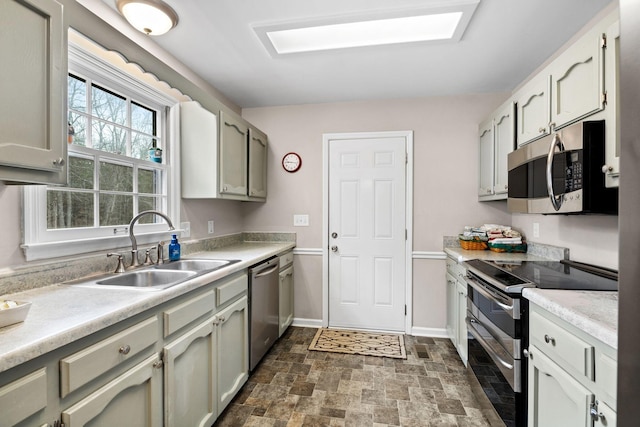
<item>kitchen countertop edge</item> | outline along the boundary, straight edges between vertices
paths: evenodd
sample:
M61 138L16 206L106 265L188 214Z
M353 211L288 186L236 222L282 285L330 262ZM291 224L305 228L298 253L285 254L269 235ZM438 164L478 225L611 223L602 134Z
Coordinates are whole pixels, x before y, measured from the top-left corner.
M467 250L460 247L445 247L444 252L450 257L455 259L458 263L474 259L501 261L519 261L530 260L534 261L549 260L548 258L541 257L536 255L532 255L527 253L518 253L496 252L488 250Z
M288 251L296 247L294 242L245 242L240 244L220 248L212 251L193 253L183 258L203 258L232 259L240 261L229 266L194 278L184 283L160 291L142 290L128 288L118 289L102 287L98 285L88 286L62 283L12 294L11 298L20 301L31 301L33 306L24 322L9 326L0 329L0 373L50 352L187 293L249 267L263 260Z
M618 292L612 291L585 291L567 290L533 289L523 289L523 296L532 302L582 331L617 350L618 346L618 317Z

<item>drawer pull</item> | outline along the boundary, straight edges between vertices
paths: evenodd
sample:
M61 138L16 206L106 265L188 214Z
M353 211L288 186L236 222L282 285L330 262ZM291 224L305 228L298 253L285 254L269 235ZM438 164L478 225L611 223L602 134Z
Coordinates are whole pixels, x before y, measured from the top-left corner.
M551 343L554 347L555 345L555 338L548 336L550 335L545 334L544 339L546 344Z
M130 353L131 347L128 345L124 345L119 348L119 353L126 355Z

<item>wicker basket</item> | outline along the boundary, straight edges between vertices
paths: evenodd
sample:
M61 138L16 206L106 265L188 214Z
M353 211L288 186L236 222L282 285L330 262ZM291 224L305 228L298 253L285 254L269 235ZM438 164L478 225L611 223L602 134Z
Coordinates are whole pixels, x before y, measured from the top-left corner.
M463 249L468 250L487 250L488 248L487 242L478 240L465 240L459 239L460 245Z

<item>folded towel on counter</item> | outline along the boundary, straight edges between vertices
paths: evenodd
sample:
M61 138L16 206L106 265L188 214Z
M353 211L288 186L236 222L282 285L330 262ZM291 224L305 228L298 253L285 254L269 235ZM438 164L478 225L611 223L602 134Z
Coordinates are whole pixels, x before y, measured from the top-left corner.
M520 238L496 238L489 241L492 243L497 244L501 244L518 245L522 244L522 239Z

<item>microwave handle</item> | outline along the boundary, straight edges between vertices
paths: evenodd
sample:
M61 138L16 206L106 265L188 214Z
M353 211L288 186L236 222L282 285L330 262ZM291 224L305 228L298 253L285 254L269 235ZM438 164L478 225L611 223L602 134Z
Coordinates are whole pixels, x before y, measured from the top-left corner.
M546 171L546 177L548 193L551 203L555 211L559 211L562 204L562 195L558 196L554 195L552 175L553 163L556 145L560 150L560 151L564 151L564 145L558 133L555 133L553 137L551 142L550 147L547 158Z

